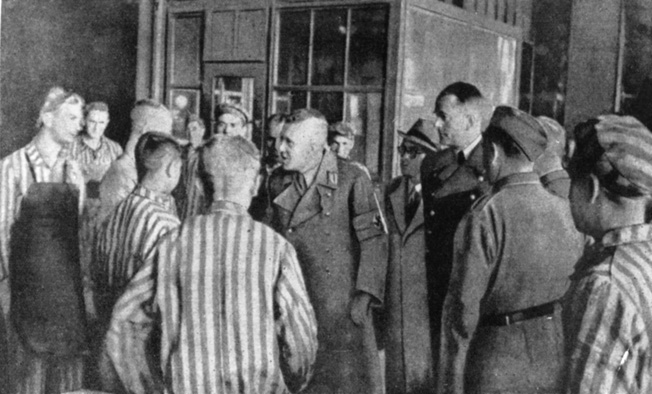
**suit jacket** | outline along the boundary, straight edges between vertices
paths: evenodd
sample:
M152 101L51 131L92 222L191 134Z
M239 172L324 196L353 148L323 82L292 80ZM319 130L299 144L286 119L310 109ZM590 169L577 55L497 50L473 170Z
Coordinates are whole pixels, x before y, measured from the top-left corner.
M568 201L551 194L542 187L536 173L510 174L494 184L492 193L479 200L461 222L455 236L455 250L449 291L444 304L438 380L439 393L508 393L560 392L560 380L563 361L563 340L560 307L551 316L542 316L504 326L481 326L481 318L511 313L556 301L562 297L569 285L569 276L582 252L583 238L576 230L570 212Z
M307 289L317 317L319 346L314 376L306 392L323 393L351 392L378 393L381 385L380 368L373 325L355 326L350 317L350 307L353 297L359 292L368 292L379 305L384 298L387 257L387 238L382 229L379 210L375 202L372 183L362 170L345 160L339 159L330 151L326 151L312 185L302 196L292 182L293 174L280 168L272 174L269 184L272 207L267 222L290 241L296 249L306 282Z
M409 190L409 183L407 177L399 177L392 180L386 188L385 199L388 226L390 234L388 272L385 309L382 315L383 327L383 336L386 353L386 394L423 393L431 392L434 385L434 373L432 358L425 255L425 236L422 200L412 219L408 221L405 211Z
M485 171L483 167L483 155L482 146L480 142L470 153L466 161L460 164L454 151L450 149L430 154L425 157L421 168L426 236L426 261L428 274L431 322L434 343L438 342L441 312L448 285L452 263L453 253L453 241L455 232L459 223L474 202L478 199L490 188L485 178Z

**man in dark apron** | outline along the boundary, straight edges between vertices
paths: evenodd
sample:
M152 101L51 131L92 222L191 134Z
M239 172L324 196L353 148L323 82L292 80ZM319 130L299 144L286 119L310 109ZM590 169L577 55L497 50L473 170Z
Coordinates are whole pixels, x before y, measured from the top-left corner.
M86 344L85 333L85 317L79 261L78 236L78 214L84 191L82 174L77 163L70 158L68 147L81 128L83 99L60 88L53 88L47 95L39 117L39 132L29 144L2 160L0 166L0 300L9 340L8 352L12 388L11 393L58 393L82 388L83 356Z

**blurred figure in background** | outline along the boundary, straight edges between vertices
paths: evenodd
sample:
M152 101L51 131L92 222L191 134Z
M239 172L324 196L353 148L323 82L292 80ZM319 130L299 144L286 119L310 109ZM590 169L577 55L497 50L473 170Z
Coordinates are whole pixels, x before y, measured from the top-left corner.
M354 129L348 122L338 122L329 126L328 141L329 148L340 158L345 159L350 159L350 154L355 145L355 136L356 134Z
M216 119L217 123L216 128L216 134L225 134L231 136L240 136L248 140L251 140L252 134L250 125L252 120L250 114L240 106L231 104L223 103L218 106L215 110Z
M119 203L129 195L138 182L138 178L135 160L135 147L141 135L147 132L154 131L166 134L171 134L173 120L169 110L161 104L153 100L145 99L137 102L131 112L132 130L124 152L111 166L103 178L100 185L100 193L101 207L98 220L102 224Z
M576 127L577 148L569 169L571 180L570 198L573 218L578 229L596 240L595 244L586 249L571 278L572 282L564 300L563 318L566 347L567 376L564 393L648 393L652 391L652 294L652 227L649 223L652 198L652 134L640 121L628 116L605 115Z

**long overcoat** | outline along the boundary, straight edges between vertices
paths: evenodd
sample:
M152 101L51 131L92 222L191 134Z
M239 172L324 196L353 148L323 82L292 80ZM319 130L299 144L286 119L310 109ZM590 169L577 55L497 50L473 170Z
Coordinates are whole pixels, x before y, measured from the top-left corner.
M266 221L288 239L297 251L311 301L317 316L319 345L314 376L305 393L380 393L382 388L379 358L372 319L362 326L356 326L350 316L351 302L358 292L367 292L378 305L384 298L387 257L387 241L370 179L359 168L327 151L324 155L313 183L302 196L292 182L293 174L282 169L276 170L270 180L271 217Z
M399 177L391 181L386 189L385 200L389 233L389 254L388 275L385 306L381 320L383 324L382 331L386 354L386 394L413 393L429 393L434 391L434 369L433 371L425 255L425 236L423 212L423 202L421 201L412 219L407 218L405 210L409 191L409 183L407 177Z
M465 161L461 162L454 151L450 149L428 154L423 160L421 168L426 236L426 258L428 275L431 322L434 345L438 342L442 307L447 292L453 257L453 242L456 229L463 216L467 213L473 203L489 190L489 185L486 179L483 164L483 150L480 142L469 154Z

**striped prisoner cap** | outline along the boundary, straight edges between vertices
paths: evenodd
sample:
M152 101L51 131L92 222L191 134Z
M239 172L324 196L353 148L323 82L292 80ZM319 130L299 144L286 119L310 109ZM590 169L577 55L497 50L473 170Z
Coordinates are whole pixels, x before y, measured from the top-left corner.
M590 172L596 175L605 188L618 195L625 197L638 197L652 194L652 134L640 121L630 116L604 115L579 125L576 129L577 150L571 161L571 171L578 171L582 173Z

